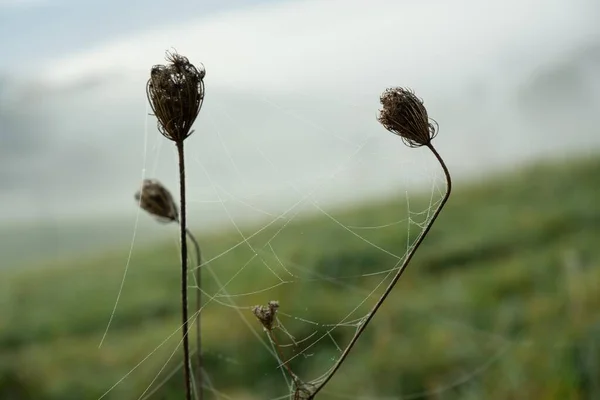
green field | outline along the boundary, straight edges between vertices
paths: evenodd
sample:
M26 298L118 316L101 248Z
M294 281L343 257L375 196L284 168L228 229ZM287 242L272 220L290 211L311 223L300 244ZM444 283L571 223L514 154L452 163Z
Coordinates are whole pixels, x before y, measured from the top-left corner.
M318 399L600 399L600 157L566 163L538 164L480 185L457 183L451 200L401 281L340 371ZM345 210L327 208L328 215L276 221L266 228L246 229L247 243L236 230L216 236L200 236L205 258L211 262L202 269L207 302L202 314L206 369L212 383L208 398L264 400L286 395L286 382L268 340L248 307L278 299L282 328L275 331L295 372L306 381L325 373L381 291L377 288L420 230L416 224L406 224L406 198L400 197ZM126 249L88 259L0 271L0 399L97 399L135 367L104 399L137 399L145 391L175 349L180 339L178 250L173 241L135 249L117 312L102 348L98 348L116 298L127 257ZM182 377L178 371L152 398L157 399L180 399ZM430 198L411 195L411 218L418 224L426 219ZM154 383L174 371L182 358L178 350Z

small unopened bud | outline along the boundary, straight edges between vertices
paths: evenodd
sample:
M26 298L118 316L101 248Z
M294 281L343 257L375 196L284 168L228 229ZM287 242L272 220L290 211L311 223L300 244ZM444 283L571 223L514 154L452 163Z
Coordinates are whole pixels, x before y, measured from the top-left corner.
M261 323L266 330L270 331L273 329L273 325L275 321L277 309L280 307L278 301L269 301L266 306L261 306L257 305L252 308L254 314Z
M150 179L145 179L142 184L142 188L135 194L135 198L139 203L141 208L157 218L160 222L174 222L178 221L178 210L171 194L161 183L156 180Z
M378 121L389 131L401 137L404 143L410 147L418 147L430 144L431 140L437 135L438 127L437 123L433 120L429 119L427 111L421 99L416 96L412 90L399 87L394 88L389 88L381 95L380 100L383 107L378 117Z
M203 79L205 75L204 67L196 68L187 58L176 53L167 52L166 60L170 63L166 65L155 65L151 70L150 78L147 83L147 96L154 114L158 120L158 129L163 136L175 142L182 142L192 133L191 128L199 113L203 103L204 95L204 84Z

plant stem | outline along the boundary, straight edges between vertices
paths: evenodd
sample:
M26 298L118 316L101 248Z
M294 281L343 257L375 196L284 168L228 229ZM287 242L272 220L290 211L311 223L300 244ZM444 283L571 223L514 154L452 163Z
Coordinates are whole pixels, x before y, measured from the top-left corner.
M180 194L180 229L181 251L181 289L182 323L184 362L184 372L186 400L192 400L189 346L188 329L188 313L187 290L187 241L186 234L187 230L186 225L186 199L185 176L184 151L183 140L176 142L178 154L179 164Z
M430 230L448 199L451 193L452 185L450 174L444 161L431 143L426 145L434 155L440 164L444 172L447 186L446 192L441 202L435 211L432 217L413 245L410 249L404 261L394 277L387 287L385 291L372 308L364 322L359 326L356 332L338 360L322 382L318 385L312 394L308 399L312 400L316 395L329 381L341 366L365 329L394 287L404 272L419 247Z
M201 250L198 242L189 229L186 229L187 234L194 245L195 248L197 264L195 268L195 275L197 287L196 294L196 308L195 310L197 315L196 320L196 339L198 372L197 377L197 385L198 387L197 392L199 400L203 400L202 383L202 369L203 365L202 360L201 333L201 321L200 317L201 299L201 271L200 267L202 263Z
M268 330L267 329L267 333L274 345L281 361L281 363L287 371L294 383L297 388L298 386L298 379L291 369L288 365L288 361L284 361L285 357L282 351L278 341L275 335L272 331Z

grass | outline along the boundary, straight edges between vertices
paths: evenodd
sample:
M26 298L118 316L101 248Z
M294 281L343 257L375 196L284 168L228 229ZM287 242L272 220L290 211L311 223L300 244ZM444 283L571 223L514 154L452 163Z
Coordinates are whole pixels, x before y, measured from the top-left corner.
M600 157L563 164L541 164L499 177L488 183L466 187L459 185L409 269L342 368L318 399L333 399L363 396L445 399L600 399L600 217ZM408 232L406 223L388 224L406 218L402 197L344 210L326 210L345 226L390 225L382 228L353 230L381 249L373 247L324 215L286 222L280 220L209 264L204 271L203 290L216 297L203 311L205 362L215 389L236 399L266 399L287 394L285 382L265 336L248 307L279 299L282 324L301 343L286 348L294 371L307 381L326 372L354 332L356 319L363 317L382 290L375 287L406 250L407 242L419 233L416 225ZM119 307L104 346L98 349L122 276L126 253L118 251L93 258L0 272L0 399L97 399L173 333L172 337L104 399L136 399L144 391L180 340L178 249L171 242L136 248ZM206 259L212 259L241 241L238 232L200 237ZM162 399L181 398L181 372L153 398ZM411 197L412 211L427 210L429 199ZM231 280L225 297L211 272L223 283ZM161 377L175 368L180 358L178 352ZM292 343L282 330L274 331L285 344ZM331 329L345 317L349 323ZM421 223L426 215L412 215Z

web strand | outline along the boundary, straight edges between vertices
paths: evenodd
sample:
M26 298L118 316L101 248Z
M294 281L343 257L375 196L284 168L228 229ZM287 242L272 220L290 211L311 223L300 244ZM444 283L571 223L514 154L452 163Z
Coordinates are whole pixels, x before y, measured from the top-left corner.
M215 134L224 155L224 159L242 186L246 178L244 167L235 158L219 128L219 118L223 117L235 128L234 132L251 144L247 150L266 163L285 189L298 197L284 210L273 211L260 205L258 198L267 193L258 191L242 196L235 194L218 181L203 160L190 149L192 162L201 169L215 200L190 200L199 205L217 204L224 214L227 224L236 235L234 241L223 250L206 249L207 259L191 270L202 267L215 287L198 287L197 283L190 285L190 289L201 291L205 300L198 312L205 313L231 310L248 331L248 335L273 359L273 373L287 390L293 389L294 381L285 371L284 365L310 363L326 347L332 356L317 370L309 372L316 377L312 382L322 381L333 368L335 360L344 352L349 336L358 330L369 317L368 308L396 272L415 242L415 226L422 230L439 204L442 192L433 172L427 171L432 179L428 199L422 199L422 208L412 204L408 189L404 189L404 202L398 200L401 217L396 215L389 221L355 221L335 209L331 210L317 198L322 189L335 183L337 178L358 160L375 136L369 134L361 141L351 140L259 95L258 100L293 120L332 138L341 147L351 145L351 150L307 189L302 189L281 172L280 166L261 148L259 140L248 136L246 131L230 114L227 107L220 107L215 103L216 112L209 109L205 110L211 129L205 134ZM358 270L329 270L326 261L324 270L319 269L319 261L303 255L305 243L315 243L292 231L299 223L303 209L309 209L333 227L336 236L329 239L332 243L342 237L369 253L385 256L386 263L371 263ZM494 341L502 341L506 344L484 363L454 382L429 391L397 395L404 399L415 399L442 394L469 381L482 374L509 351L511 343L500 335L463 324L443 315L426 315L428 322L447 324ZM277 345L252 316L251 309L258 299L270 301L287 292L294 294L284 298L290 303L281 305L273 331L277 334ZM173 359L182 341L163 361L138 400L150 399L183 367L180 362L173 366ZM326 311L316 312L321 305L311 301L312 292L327 290L341 291L347 301L323 306ZM240 205L263 217L260 227L248 230L236 219L232 209ZM391 246L379 243L371 236L387 229L402 233L398 251L388 250ZM112 391L180 330L180 326L108 390L100 399ZM209 374L204 371L204 387L217 398L232 399L226 388L217 388L211 383ZM287 250L282 242L292 234L299 256ZM152 170L155 175L161 149L160 140L153 149L155 158ZM401 309L404 314L423 318L423 314L407 305ZM138 210L125 275L128 269L138 227ZM358 398L326 389L328 396L342 398ZM144 142L144 177L146 164L148 130L146 126ZM253 368L250 361L236 361L236 368ZM116 303L104 336L108 330L125 282L124 276ZM259 282L245 282L253 274L262 276ZM289 394L283 393L268 400L289 399ZM191 331L196 314L189 319ZM342 296L338 293L332 296L337 302ZM279 349L286 353L286 358L280 356ZM372 395L369 399L386 399ZM303 381L309 381L306 376L300 376Z

